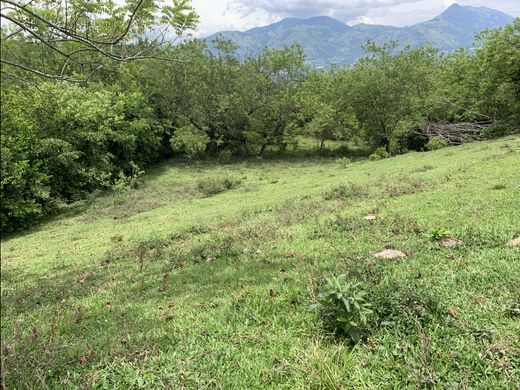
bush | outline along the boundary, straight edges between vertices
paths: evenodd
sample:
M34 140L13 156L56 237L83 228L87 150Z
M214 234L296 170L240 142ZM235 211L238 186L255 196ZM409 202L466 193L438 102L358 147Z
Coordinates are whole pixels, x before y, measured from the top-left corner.
M370 160L375 161L389 157L389 154L385 147L380 147L374 151L369 157Z
M358 198L366 195L367 193L366 188L352 183L341 185L332 188L328 191L323 194L324 199L327 200L339 199Z
M444 138L436 136L432 137L431 137L426 146L429 151L438 150L449 146L449 144Z
M199 131L192 126L184 126L176 129L170 141L173 151L186 154L189 158L193 158L203 153L209 141L209 137L206 134Z
M482 137L485 139L490 139L497 138L513 134L520 132L520 128L517 124L516 126L512 123L505 121L497 121L482 131Z
M233 154L231 150L226 149L219 152L218 157L218 161L224 164L228 164L231 163L233 156Z
M120 172L131 173L136 165L142 166L158 159L161 149L161 139L164 129L156 120L153 111L142 93L134 92L122 92L93 84L84 87L63 83L43 83L37 88L15 89L2 93L1 140L2 157L1 204L1 227L3 232L15 231L27 227L38 218L56 210L60 204L76 201L86 196L89 192L101 188L108 188L115 182L121 182Z
M130 161L131 171L126 175L122 170L119 174L113 185L111 186L114 191L119 193L138 188L141 183L145 171L141 169L134 163Z
M333 276L327 280L327 285L325 290L319 297L319 302L311 306L312 309L318 310L330 326L336 331L350 338L352 342L357 343L367 333L369 322L373 316L373 311L370 303L366 301L366 293L359 283L352 282L347 280L347 275L343 274L336 277Z
M394 155L402 154L411 151L421 151L425 149L428 142L428 137L421 131L419 126L417 126L412 123L406 123L406 122L401 125L405 127L397 128L392 135L389 142L389 150Z
M201 179L196 182L196 189L205 196L209 196L224 192L234 188L240 184L240 180L236 180L228 178L215 178L211 177L209 178Z
M336 163L342 168L345 168L349 166L352 162L350 158L344 157L336 159Z

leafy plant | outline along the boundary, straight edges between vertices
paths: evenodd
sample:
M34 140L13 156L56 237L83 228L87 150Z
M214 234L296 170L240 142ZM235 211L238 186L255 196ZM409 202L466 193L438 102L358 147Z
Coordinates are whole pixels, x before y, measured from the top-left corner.
M444 139L440 137L436 136L435 136L431 138L427 144L427 149L431 151L441 149L446 147L450 144Z
M442 240L442 239L450 236L450 232L447 230L441 227L436 227L436 228L432 230L429 234L429 236L430 240L435 242L436 241Z
M348 337L355 343L359 342L366 333L370 320L373 316L372 305L366 299L367 292L362 288L361 284L347 280L347 275L343 274L336 277L332 276L327 281L327 285L325 290L319 297L319 302L311 306L312 309L318 310L335 331L338 331Z
M385 147L380 147L374 151L374 153L369 156L369 159L375 161L389 157L389 153L387 151Z
M352 183L348 183L334 187L324 193L323 196L325 200L342 199L355 198L359 198L366 195L367 191L365 187Z
M345 168L349 166L352 162L351 158L343 157L337 159L336 162L341 168Z
M197 181L196 186L197 190L206 196L209 196L224 192L234 188L239 185L241 181L239 180L232 179L228 177L222 178L208 177L210 178L201 179Z
M203 153L209 141L209 137L205 134L199 131L192 126L188 126L184 127L181 127L175 130L175 132L170 141L171 146L173 151L186 154L189 158L193 158Z
M233 157L233 154L231 150L224 150L218 153L218 160L219 162L224 164L228 164L232 161Z

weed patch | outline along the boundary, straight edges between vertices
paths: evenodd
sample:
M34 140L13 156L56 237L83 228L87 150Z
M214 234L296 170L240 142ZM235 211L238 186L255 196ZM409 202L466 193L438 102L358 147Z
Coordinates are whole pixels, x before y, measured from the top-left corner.
M232 179L227 177L223 178L218 178L210 177L208 178L200 179L196 182L195 186L196 190L204 196L208 197L214 195L236 188L242 181L238 179Z
M362 197L368 196L368 189L364 186L352 183L344 184L330 188L330 189L323 193L323 198L326 200L334 200L338 199L342 200L353 199L358 199Z

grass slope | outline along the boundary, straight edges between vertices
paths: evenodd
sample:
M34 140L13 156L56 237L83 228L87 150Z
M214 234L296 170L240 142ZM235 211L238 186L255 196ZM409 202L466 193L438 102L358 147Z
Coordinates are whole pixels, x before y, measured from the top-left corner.
M412 153L382 161L347 163L335 160L247 162L224 166L205 163L163 165L148 175L141 189L100 197L77 211L73 210L23 235L2 242L2 384L9 388L211 388L234 389L275 388L369 388L436 387L459 388L516 388L520 377L520 249L505 244L520 233L520 137L512 137L426 153ZM365 340L354 346L330 333L317 314L309 310L328 275L343 273L361 282L380 317ZM376 260L371 254L391 245L410 254L401 260ZM458 248L444 248L430 238L443 232L464 242ZM379 216L374 222L362 219L368 213Z

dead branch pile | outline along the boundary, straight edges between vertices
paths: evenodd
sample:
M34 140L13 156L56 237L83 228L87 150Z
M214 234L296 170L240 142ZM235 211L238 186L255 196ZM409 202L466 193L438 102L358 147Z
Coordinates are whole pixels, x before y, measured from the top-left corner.
M427 138L439 137L447 141L449 144L456 145L471 141L479 140L482 132L486 128L491 125L491 122L471 122L449 123L441 123L429 121L423 133L429 137Z

